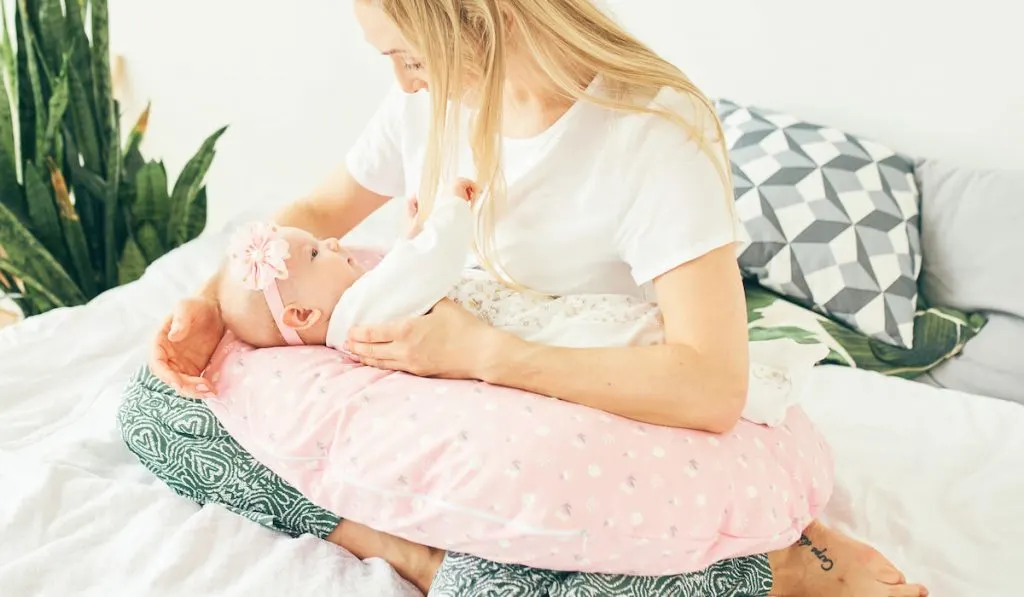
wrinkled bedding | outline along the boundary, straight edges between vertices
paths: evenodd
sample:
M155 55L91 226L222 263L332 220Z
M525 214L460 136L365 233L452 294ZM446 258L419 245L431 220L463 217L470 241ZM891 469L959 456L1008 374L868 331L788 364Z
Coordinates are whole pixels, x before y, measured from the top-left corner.
M326 596L401 596L418 594L379 560L362 563L340 549L308 536L292 539L215 506L200 507L174 495L143 468L122 443L114 418L128 376L143 362L147 338L177 298L193 290L211 272L223 247L223 236L198 240L160 260L140 281L110 293L86 307L58 311L0 332L0 498L0 594L21 597L135 595L158 596L253 596L291 594ZM822 367L812 376L805 410L832 445L837 468L836 489L824 519L883 550L914 580L927 583L936 597L1018 597L1020 547L1024 523L1024 406L836 367Z

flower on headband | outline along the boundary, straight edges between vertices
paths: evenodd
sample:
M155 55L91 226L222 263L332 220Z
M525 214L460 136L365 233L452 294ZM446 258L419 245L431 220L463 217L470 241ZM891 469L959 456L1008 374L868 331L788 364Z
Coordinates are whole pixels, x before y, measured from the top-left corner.
M288 275L286 261L289 257L289 246L287 241L279 236L277 227L263 223L254 223L239 229L232 240L229 253L232 272L235 277L239 279L251 290L263 290L278 279L286 279Z

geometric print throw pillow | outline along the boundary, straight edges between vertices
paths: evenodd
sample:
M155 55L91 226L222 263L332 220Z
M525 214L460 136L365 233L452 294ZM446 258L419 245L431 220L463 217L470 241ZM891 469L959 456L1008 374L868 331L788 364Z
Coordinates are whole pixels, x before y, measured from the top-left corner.
M743 224L739 262L745 276L881 342L904 348L912 347L921 263L918 190L912 161L887 148L831 128L807 123L787 115L719 100L717 106L731 155L737 214Z

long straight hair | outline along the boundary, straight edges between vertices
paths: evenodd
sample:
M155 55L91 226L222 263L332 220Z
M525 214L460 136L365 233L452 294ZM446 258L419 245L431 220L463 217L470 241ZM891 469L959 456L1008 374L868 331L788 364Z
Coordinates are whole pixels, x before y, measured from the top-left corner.
M510 37L532 55L557 92L567 100L587 102L617 111L658 115L676 123L714 164L726 190L723 200L733 209L728 153L720 121L710 100L680 70L628 33L590 0L374 0L419 54L430 77L433 114L419 195L421 219L430 213L444 169L457 156L460 118L467 90L474 98L468 138L484 203L478 209L474 250L482 267L510 286L523 288L502 269L495 245L495 226L506 200L506 185L501 169L501 138L502 108ZM648 101L669 87L690 100L693 109L681 111L657 106ZM588 93L589 79L598 74L601 78L600 93Z

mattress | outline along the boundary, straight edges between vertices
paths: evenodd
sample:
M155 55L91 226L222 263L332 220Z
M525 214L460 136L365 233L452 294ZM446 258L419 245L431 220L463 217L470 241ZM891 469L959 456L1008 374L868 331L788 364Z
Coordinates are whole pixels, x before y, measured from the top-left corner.
M239 596L294 594L326 596L402 596L419 594L380 560L361 561L333 545L310 537L290 538L263 528L215 506L200 507L174 495L138 463L121 442L114 417L127 376L144 361L150 336L177 299L193 291L213 271L226 241L223 233L199 238L153 264L141 280L108 293L86 306L54 311L0 332L0 595L7 597L63 597L68 595ZM1024 406L840 368L826 367L816 370L804 406L832 443L838 466L838 488L825 520L886 552L913 580L927 583L937 597L1019 597L1015 574L1024 564Z

